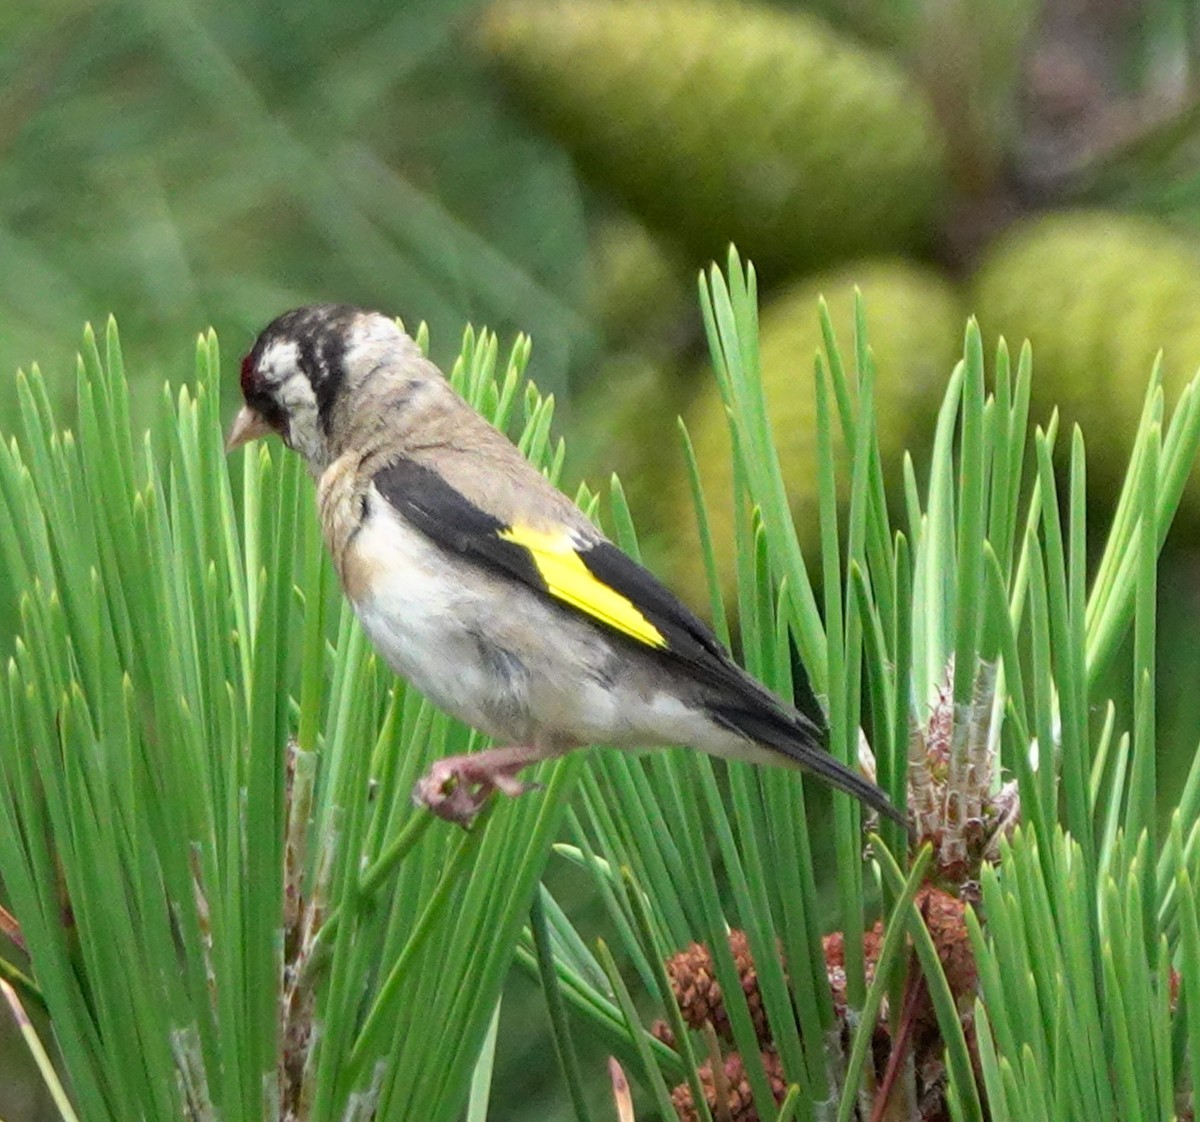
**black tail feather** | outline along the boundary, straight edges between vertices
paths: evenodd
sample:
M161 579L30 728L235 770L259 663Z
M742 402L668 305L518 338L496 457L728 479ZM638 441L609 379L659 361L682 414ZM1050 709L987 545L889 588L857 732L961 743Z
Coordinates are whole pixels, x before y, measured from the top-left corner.
M819 730L804 715L766 707L753 709L717 704L710 707L712 718L728 728L753 741L774 749L837 789L849 794L907 829L905 818L892 804L885 792L874 783L844 765L821 746Z

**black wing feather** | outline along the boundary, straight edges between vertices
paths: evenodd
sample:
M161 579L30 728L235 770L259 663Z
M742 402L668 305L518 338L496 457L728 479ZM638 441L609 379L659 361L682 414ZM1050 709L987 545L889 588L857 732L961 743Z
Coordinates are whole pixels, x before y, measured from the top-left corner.
M400 458L374 476L374 482L379 493L408 521L437 544L485 567L500 571L547 595L548 589L528 551L516 543L501 538L498 534L509 528L504 522L479 508L434 471L408 458Z
M666 638L669 650L698 658L708 655L723 660L727 657L723 647L710 629L651 573L610 542L602 539L578 554L584 565L596 578L619 593L635 605Z
M378 491L406 520L443 547L478 564L517 579L566 611L575 611L552 595L526 548L498 535L512 528L495 516L480 509L436 472L408 458L401 458L382 470L373 478ZM650 573L608 541L600 539L577 554L593 576L631 602L664 637L666 648L649 648L600 620L582 613L574 614L644 652L685 665L690 672L715 687L734 690L736 696L774 703L773 697L731 661L712 631Z
M715 717L734 730L787 751L782 741L799 737L815 743L820 740L820 729L801 713L783 706L771 692L734 662L710 628L651 574L608 541L602 540L579 556L594 576L629 599L667 639L667 649L654 653L685 666L689 673L718 691L709 703ZM750 723L772 729L770 737L750 732Z
M856 797L903 825L903 819L876 785L844 765L821 747L822 729L799 710L784 705L758 681L734 663L710 629L652 575L609 542L602 541L579 556L596 577L631 600L668 640L668 647L659 656L684 664L689 674L714 688L705 705L713 720L752 741L771 746L830 783Z

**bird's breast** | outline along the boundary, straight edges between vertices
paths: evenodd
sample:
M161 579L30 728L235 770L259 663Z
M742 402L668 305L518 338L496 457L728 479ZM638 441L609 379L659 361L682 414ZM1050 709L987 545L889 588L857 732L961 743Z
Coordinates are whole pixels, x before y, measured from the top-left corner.
M339 570L344 587L370 640L391 668L447 713L495 737L521 739L526 730L527 669L518 654L493 640L488 616L498 609L486 603L477 581L488 574L463 573L466 563L452 557L390 510L377 510L363 521L345 549Z

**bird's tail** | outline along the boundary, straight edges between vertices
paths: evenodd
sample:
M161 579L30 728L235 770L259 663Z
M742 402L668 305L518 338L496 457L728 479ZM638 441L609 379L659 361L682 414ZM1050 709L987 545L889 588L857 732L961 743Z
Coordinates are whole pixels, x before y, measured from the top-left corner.
M714 705L709 709L713 718L728 729L777 751L837 789L849 794L907 829L907 822L880 787L840 762L821 746L819 729L801 714L765 706L752 709L746 707Z

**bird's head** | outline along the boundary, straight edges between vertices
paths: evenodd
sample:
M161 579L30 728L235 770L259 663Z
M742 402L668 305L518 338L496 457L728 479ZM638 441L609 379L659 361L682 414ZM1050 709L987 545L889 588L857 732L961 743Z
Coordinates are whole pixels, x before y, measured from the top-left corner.
M415 344L390 317L348 305L322 304L295 309L278 317L265 328L241 363L241 386L245 403L233 422L226 444L228 452L253 439L274 433L305 458L312 473L318 474L337 456L348 419L347 405L371 392L373 385L385 382L411 367L418 352Z

